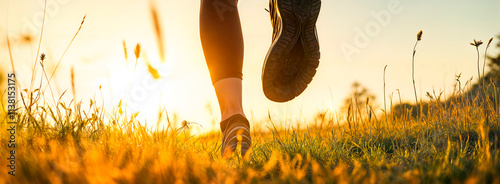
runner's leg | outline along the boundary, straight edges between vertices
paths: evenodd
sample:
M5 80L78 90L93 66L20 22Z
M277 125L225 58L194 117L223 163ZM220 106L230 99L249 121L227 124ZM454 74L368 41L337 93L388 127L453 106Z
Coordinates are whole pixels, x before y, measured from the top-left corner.
M242 107L242 102L241 98L242 88L241 82L242 78L243 54L244 54L243 38L237 6L237 0L202 0L200 11L200 36L205 58L219 103L221 114L221 120L224 120L236 114L240 114L244 115Z

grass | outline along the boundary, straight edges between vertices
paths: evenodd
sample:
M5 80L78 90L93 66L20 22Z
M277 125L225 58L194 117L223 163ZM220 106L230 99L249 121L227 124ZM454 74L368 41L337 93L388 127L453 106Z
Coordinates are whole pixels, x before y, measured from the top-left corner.
M8 175L8 167L0 167L1 183L196 183L310 183L337 182L362 183L413 182L476 182L483 183L500 182L500 127L500 115L490 100L486 106L480 103L458 102L447 107L438 102L429 104L428 115L419 119L394 117L388 120L394 127L389 128L383 119L377 120L360 118L354 121L361 128L351 129L327 112L306 129L278 128L270 125L272 121L252 122L252 125L263 124L273 127L266 131L252 131L254 143L252 153L244 157L236 155L226 160L220 157L220 134L216 132L198 136L192 136L185 125L181 129L174 127L178 122L168 120L166 129L159 131L149 129L136 119L137 114L126 116L120 106L110 112L105 112L91 100L90 107L82 107L80 103L72 107L62 102L55 107L46 106L42 101L35 101L31 108L21 107L18 112L19 120L17 128L16 177ZM1 143L8 142L7 131L0 131ZM1 146L0 153L7 157L9 151L6 146ZM0 122L6 122L6 112L2 110ZM8 165L7 159L0 159L0 165ZM7 130L7 123L1 123L0 129ZM484 114L490 113L488 127ZM367 128L371 123L373 130L369 133ZM33 93L44 94L39 90Z
M407 108L402 115L389 114L387 118L372 118L373 112L349 111L344 120L328 111L319 113L317 118L306 129L275 127L271 115L267 121L251 122L253 127L268 125L268 130L256 129L252 130L253 148L252 153L244 157L236 155L227 160L220 157L221 134L217 132L192 137L186 122L179 127L176 119L170 119L165 111L159 111L167 127L162 130L149 129L136 119L137 113L127 117L121 104L110 112L106 112L91 98L89 107L83 107L81 102L72 101L68 104L59 100L56 105L43 101L45 95L44 90L36 89L32 91L26 90L21 92L22 99L18 102L18 122L16 136L16 176L8 176L9 167L0 167L0 183L263 183L345 183L376 183L463 182L500 183L500 122L499 101L467 95L466 85L454 93L450 103L441 103L440 96L428 94L430 101L426 103L426 112L418 119L412 116L413 111ZM4 108L0 114L1 130L9 129L6 123L7 113ZM8 142L8 131L0 131L0 142ZM2 156L8 157L10 149L2 145L0 152ZM8 160L0 159L0 165L8 165ZM495 88L492 96L497 97L500 91Z
M384 110L384 118L377 118L371 107L367 107L366 115L359 110L351 110L342 118L330 111L322 112L305 128L275 127L282 122L273 122L271 115L267 121L251 122L253 145L251 153L242 158L236 154L227 160L220 157L221 134L217 132L194 136L190 134L190 123L181 123L175 118L170 118L166 111L159 111L166 128L161 130L149 129L136 119L138 113L127 116L121 104L108 112L93 99L88 99L91 105L85 107L75 98L69 103L61 101L62 94L57 101L51 92L52 101L47 102L45 93L54 73L49 77L45 76L47 85L32 88L35 81L25 91L18 85L20 97L17 104L16 159L16 176L9 176L8 160L0 159L0 183L326 183L450 183L454 182L483 183L500 183L500 109L499 90L492 83L488 89L494 89L489 99L469 96L467 90L472 84L461 86L453 93L450 101L444 104L440 99L441 95L429 94L425 109L419 107L417 117L413 116L413 109L402 108L397 115ZM2 100L0 115L0 143L0 153L5 159L9 156L10 149L5 145L9 140L6 105ZM136 64L141 50L139 43L135 48ZM72 92L75 97L74 76L72 71ZM65 54L83 24L83 20L79 29L66 49ZM258 129L259 125L269 129ZM34 68L39 65L35 60Z

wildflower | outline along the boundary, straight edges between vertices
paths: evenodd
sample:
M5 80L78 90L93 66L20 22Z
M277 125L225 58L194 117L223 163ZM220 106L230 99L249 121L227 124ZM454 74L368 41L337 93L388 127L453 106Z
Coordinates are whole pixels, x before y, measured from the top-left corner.
M480 40L478 41L476 41L475 38L473 43L471 42L470 44L473 46L478 47L484 43Z
M420 30L417 35L417 40L420 41L422 37L423 32L424 31Z
M493 40L493 38L489 38L491 39L489 40L487 46L489 46Z

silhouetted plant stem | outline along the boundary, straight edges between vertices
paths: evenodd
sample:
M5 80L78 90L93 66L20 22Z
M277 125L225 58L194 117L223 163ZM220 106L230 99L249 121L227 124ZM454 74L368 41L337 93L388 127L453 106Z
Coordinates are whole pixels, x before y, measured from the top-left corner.
M387 127L389 128L388 120L386 119L388 119L387 116L386 101L386 82L385 77L386 79L386 71L387 65L385 65L384 70L383 78L384 86L383 92L384 94L384 107L385 119Z
M420 104L419 106L417 95L415 81L415 64L414 66L415 61L416 47L418 43L421 39L423 33L421 30L417 35L417 40L415 44L413 49L412 62L412 77L414 92L416 105L417 107L417 117L419 120L420 116Z
M480 90L482 85L481 84L480 66L480 57L478 47L476 47L477 54L477 58L478 74L478 78L479 90ZM479 92L478 94L480 94ZM484 86L484 83L483 84Z
M488 126L489 124L489 114L487 108L488 107L486 103L485 103L487 98L489 98L489 95L488 97L487 92L489 87L486 87L485 82L485 66L486 62L487 54L488 49L493 39L494 38L490 38L486 47L484 56L483 67L483 73L482 84L483 90L485 101L483 101L484 111L486 112L484 112L486 116L486 122Z
M490 38L490 39L486 47L484 56L483 67L483 73L482 84L483 88L485 87L485 68L487 56L487 52L490 45L493 40L493 38ZM482 89L484 90L485 96L486 94L486 89Z

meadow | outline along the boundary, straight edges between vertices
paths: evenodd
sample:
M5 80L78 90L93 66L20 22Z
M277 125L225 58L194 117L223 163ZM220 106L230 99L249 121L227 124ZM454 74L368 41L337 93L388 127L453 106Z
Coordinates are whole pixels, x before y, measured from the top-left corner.
M179 120L164 110L158 110L159 120L165 124L164 129L149 128L136 118L139 112L127 116L126 109L121 103L112 110L106 112L102 104L97 104L95 99L77 99L67 102L51 95L50 81L42 88L33 80L31 86L20 86L16 84L18 96L16 104L15 158L9 159L12 155L8 144L11 139L8 109L7 90L3 91L0 115L0 155L0 183L500 183L500 91L496 82L485 80L484 70L482 84L473 84L471 79L463 86L458 80L454 93L447 95L431 93L416 100L416 104L407 106L400 101L391 102L384 111L372 108L368 103L359 105L350 104L348 110L340 114L325 110L319 113L309 122L275 122L271 116L267 120L251 122L253 143L251 152L243 157L236 153L231 158L225 159L220 156L221 132L213 132L201 135L193 135L190 130L195 125ZM40 67L44 80L49 81L53 77L42 68L45 55L41 54L40 63L35 61L34 67ZM15 160L15 177L9 174L12 168L7 165ZM140 45L136 46L136 58L140 56ZM283 124L303 124L300 126L277 126ZM423 35L419 32L414 51L418 42ZM88 106L81 105L83 100L90 102ZM150 72L154 77L155 69L150 67ZM384 104L389 101L384 98Z
M10 149L6 145L9 137L6 110L1 113L1 140L0 183L326 183L450 183L454 182L479 183L500 183L500 141L498 88L496 94L496 103L489 101L477 103L478 97L471 102L459 96L450 104L431 102L428 106L428 112L418 118L410 117L410 111L399 117L390 115L388 119L374 117L353 112L345 120L335 119L329 112L319 113L313 125L303 128L274 127L275 122L267 121L250 123L267 125L267 128L251 131L254 142L252 152L244 157L234 154L229 160L220 157L220 132L192 136L189 131L189 124L182 124L163 115L168 124L167 129L160 131L148 129L132 116L125 116L120 106L112 112L106 112L92 101L90 107L60 103L55 107L50 107L39 101L42 91L30 92L27 99L19 103L16 139L16 160L15 176L9 175L8 158ZM104 116L112 117L105 121Z
M493 82L488 85L488 99L469 92L475 88L470 82L461 86L446 100L442 100L440 95L428 93L428 101L420 105L418 116L413 115L415 110L402 105L390 107L392 112L401 107L400 113L376 114L368 104L364 112L353 106L342 116L329 111L319 112L313 122L295 122L309 125L297 127L274 126L282 122L273 122L271 115L267 121L251 122L253 145L251 153L244 157L234 154L229 160L220 157L221 134L217 132L193 136L189 130L193 125L173 118L165 111L159 111L160 121L168 122L164 130L149 129L136 119L137 113L127 117L121 104L108 113L91 98L89 106L84 106L75 99L69 103L58 101L56 106L44 100L47 92L42 89L24 90L19 93L17 116L15 160L15 176L9 175L10 149L7 145L10 135L7 120L9 115L4 101L0 119L1 137L0 183L326 183L470 183L500 183L500 127L499 90Z

